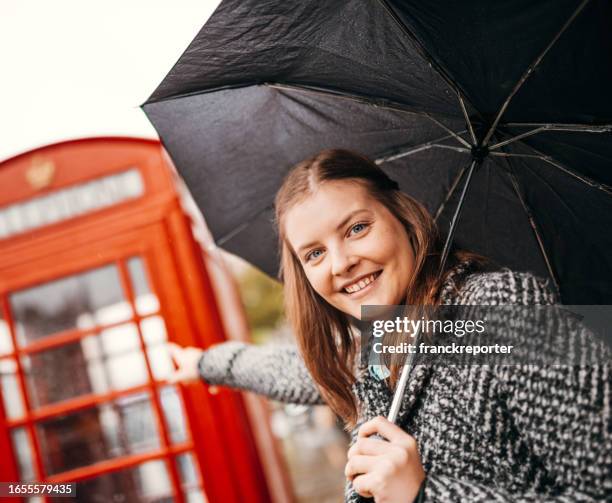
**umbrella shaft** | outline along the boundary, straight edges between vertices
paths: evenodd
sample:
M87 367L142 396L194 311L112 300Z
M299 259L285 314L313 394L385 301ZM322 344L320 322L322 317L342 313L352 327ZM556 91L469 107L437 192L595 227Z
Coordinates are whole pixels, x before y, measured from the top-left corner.
M480 162L476 159L472 159L460 197L457 207L453 216L440 261L439 274L443 273L461 211L462 209L466 194L476 167ZM387 418L391 422L395 423L398 416L409 375L414 364L415 355L410 353L408 362L403 366L402 371L395 390L392 402ZM420 326L415 335L415 344L418 345L420 340L421 333Z

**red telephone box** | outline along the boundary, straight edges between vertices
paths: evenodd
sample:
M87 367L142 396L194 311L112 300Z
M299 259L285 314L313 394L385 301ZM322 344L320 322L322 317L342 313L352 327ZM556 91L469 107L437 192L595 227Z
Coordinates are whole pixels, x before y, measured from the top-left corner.
M77 501L175 502L262 502L271 500L255 439L240 394L224 389L212 394L203 383L180 387L165 383L172 364L164 345L168 339L184 345L206 346L225 339L218 309L200 249L192 236L190 220L182 210L171 169L158 142L123 138L106 138L66 142L31 151L0 164L0 454L0 469L3 481L77 482Z

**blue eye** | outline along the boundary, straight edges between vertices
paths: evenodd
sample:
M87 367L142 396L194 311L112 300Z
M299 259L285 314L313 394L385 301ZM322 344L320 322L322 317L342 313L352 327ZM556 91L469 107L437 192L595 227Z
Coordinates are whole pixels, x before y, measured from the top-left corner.
M352 226L349 232L349 235L354 233L357 234L361 232L366 228L367 228L368 224L361 222L363 223L358 223Z
M306 261L310 261L311 259L315 259L319 257L321 255L315 255L318 253L322 253L322 251L318 249L316 249L309 253L306 257Z

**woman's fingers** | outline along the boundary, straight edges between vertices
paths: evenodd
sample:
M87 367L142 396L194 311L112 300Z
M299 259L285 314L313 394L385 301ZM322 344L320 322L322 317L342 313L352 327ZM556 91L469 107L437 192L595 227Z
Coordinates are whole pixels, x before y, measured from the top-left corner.
M358 433L358 437L368 437L375 434L378 434L390 441L392 441L399 436L404 434L403 430L383 417L379 416L366 422L361 426Z
M168 384L175 384L181 381L182 375L181 377L181 372L177 370L176 369L173 373L168 376L167 381Z
M198 363L200 358L203 353L201 349L193 347L182 347L179 345L168 341L167 348L169 353L177 368L167 379L169 383L175 383L182 382L187 383L199 380Z
M175 343L171 342L167 342L167 348L171 357L174 362L174 363L178 365L182 351L181 347Z
M376 458L372 456L359 455L355 455L350 458L345 467L345 476L350 479L360 474L364 474L370 471L375 467L376 463Z
M356 455L368 455L373 456L385 454L389 449L389 442L379 439L362 437L357 439L348 451L347 456L349 457Z
M193 380L192 376L191 376L183 369L179 369L174 371L173 373L168 376L167 381L170 384L174 384L182 382L188 382Z
M358 433L358 438L365 438L375 434L378 434L391 442L409 448L415 447L416 443L413 438L399 427L382 416L378 416L362 425Z
M373 497L378 501L412 501L425 475L421 462L416 441L413 437L394 424L382 417L378 417L363 424L360 428L355 443L349 450L345 473L352 482L353 487L358 494L365 497Z
M352 481L353 487L356 492L361 496L368 498L374 497L372 492L376 482L376 475L373 474L357 475Z

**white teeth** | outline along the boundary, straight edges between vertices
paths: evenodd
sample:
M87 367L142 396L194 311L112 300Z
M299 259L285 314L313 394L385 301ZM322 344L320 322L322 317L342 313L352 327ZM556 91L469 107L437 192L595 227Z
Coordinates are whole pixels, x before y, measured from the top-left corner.
M348 293L353 293L359 291L365 287L376 279L376 274L372 274L372 275L360 280L356 283L344 288L344 290Z

